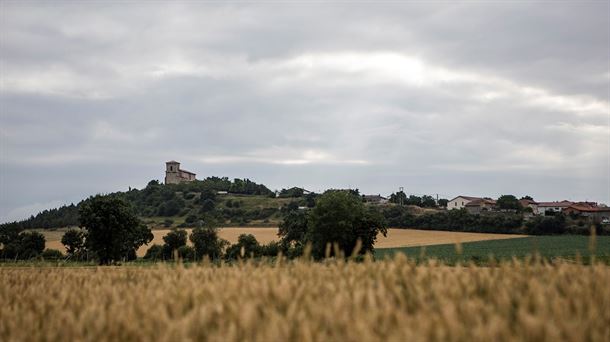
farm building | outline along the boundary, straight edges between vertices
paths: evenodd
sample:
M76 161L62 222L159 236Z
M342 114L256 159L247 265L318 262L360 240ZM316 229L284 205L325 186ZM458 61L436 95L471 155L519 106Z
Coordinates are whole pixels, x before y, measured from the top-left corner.
M166 169L165 184L178 184L184 182L188 182L196 180L196 174L192 172L186 170L180 169L180 163L174 160L166 162Z
M481 212L490 211L494 210L496 206L496 201L491 199L483 198L482 199L478 199L471 201L465 205L466 210L470 213L473 214L480 214Z
M478 197L466 196L462 196L462 195L454 198L448 202L447 207L448 210L459 209L465 208L466 205L471 202L477 200L483 200L483 198Z
M388 203L388 199L380 195L363 195L363 200L368 203L377 204L384 204Z
M610 218L610 207L597 206L597 203L587 202L577 202L579 203L574 203L563 210L563 213L573 215L585 217L589 217L601 220Z
M555 201L556 202L539 202L537 205L537 209L535 214L544 216L551 215L562 212L571 205L574 203L570 201L564 200L559 202Z

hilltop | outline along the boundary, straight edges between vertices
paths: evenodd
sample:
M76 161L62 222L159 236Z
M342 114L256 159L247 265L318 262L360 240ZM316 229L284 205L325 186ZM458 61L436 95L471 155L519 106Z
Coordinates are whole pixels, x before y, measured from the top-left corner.
M129 201L146 224L153 227L191 227L204 217L212 217L220 225L277 226L281 219L282 208L305 206L313 206L316 194L303 194L302 189L296 188L284 189L276 193L264 185L245 179L230 179L226 177L209 177L204 179L176 184L163 184L156 180L150 181L145 188L112 193L107 195L121 197ZM23 221L7 223L0 226L16 226L22 229L41 228L58 228L78 225L78 207L82 201L77 204L72 204L53 209L45 210Z

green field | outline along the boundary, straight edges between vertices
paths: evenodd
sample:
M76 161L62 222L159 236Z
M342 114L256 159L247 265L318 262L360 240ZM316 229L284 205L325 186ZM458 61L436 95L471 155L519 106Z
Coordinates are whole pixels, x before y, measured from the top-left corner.
M383 258L399 252L403 253L410 257L420 260L435 258L451 264L461 261L470 261L487 263L492 255L496 260L507 260L513 257L522 258L536 254L547 259L554 259L558 258L574 260L579 254L585 262L590 256L591 239L587 236L564 235L562 236L536 236L512 239L472 242L462 244L461 256L457 251L457 246L453 244L438 245L432 246L376 249L375 254L377 258ZM595 238L595 257L599 260L610 264L610 236L601 236Z

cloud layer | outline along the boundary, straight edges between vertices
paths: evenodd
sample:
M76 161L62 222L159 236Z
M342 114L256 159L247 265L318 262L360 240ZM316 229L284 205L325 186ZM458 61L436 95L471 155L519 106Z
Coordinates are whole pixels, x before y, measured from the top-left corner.
M333 187L358 187L365 192L388 194L403 185L409 193L439 194L448 197L459 194L496 196L504 193L529 194L537 198L610 201L610 94L610 9L607 2L509 4L412 4L378 3L338 4L294 2L290 4L262 3L219 4L179 3L68 3L60 4L3 2L0 23L0 220L19 219L44 203L67 203L91 194L144 186L149 179L163 179L164 160L177 159L199 176L220 175L250 178L276 188L298 185L317 190Z

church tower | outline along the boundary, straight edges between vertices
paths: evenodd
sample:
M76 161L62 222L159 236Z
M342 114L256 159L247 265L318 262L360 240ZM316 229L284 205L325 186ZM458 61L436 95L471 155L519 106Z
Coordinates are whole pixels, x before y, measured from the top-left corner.
M180 182L180 163L174 160L166 162L166 169L165 184L176 184Z

